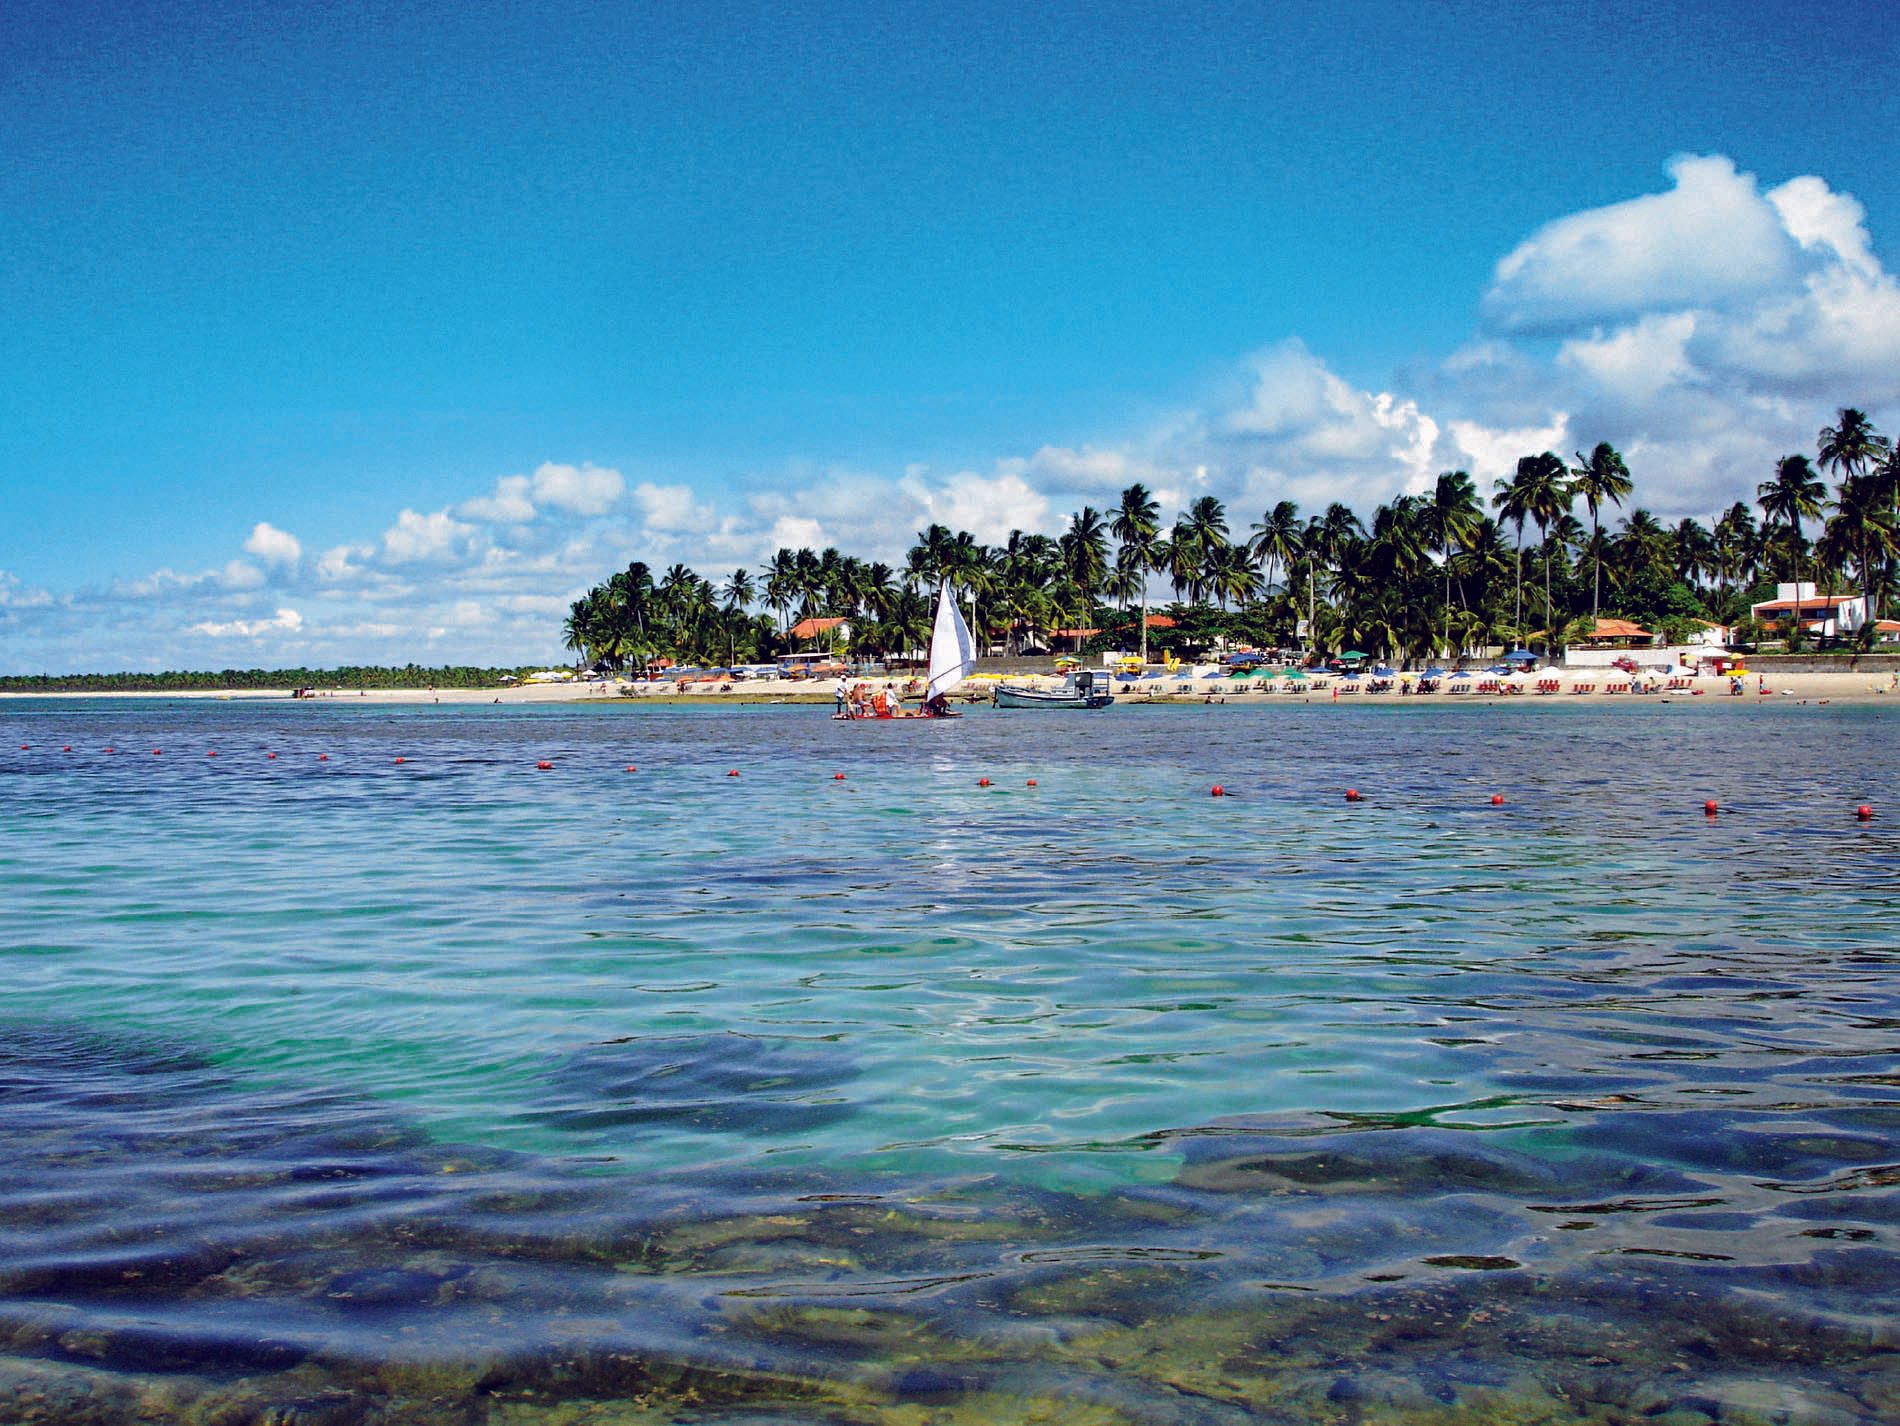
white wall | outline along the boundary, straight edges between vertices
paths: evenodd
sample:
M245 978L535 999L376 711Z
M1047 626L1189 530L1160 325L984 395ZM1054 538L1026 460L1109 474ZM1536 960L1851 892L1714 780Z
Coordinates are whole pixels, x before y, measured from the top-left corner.
M1640 668L1651 669L1664 665L1673 668L1681 664L1686 654L1691 664L1700 659L1710 657L1721 651L1705 645L1674 645L1624 649L1600 649L1573 647L1564 651L1564 668L1586 668L1595 669L1611 667L1619 658L1629 658Z

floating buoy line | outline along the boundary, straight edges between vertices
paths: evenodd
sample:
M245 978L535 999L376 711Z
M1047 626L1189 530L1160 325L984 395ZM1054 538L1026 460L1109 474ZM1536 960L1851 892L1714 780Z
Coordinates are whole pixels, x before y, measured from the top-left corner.
M1711 821L1726 812L1732 815L1735 809L1725 808L1716 798L1707 798L1701 805L1702 814ZM1857 821L1865 823L1876 819L1873 803L1861 802L1850 807L1849 812ZM1343 800L1349 804L1362 804L1367 799L1358 787L1348 787L1343 790ZM1214 798L1231 798L1235 796L1223 783L1213 783L1208 794ZM533 763L534 770L544 772L555 771L556 765L552 759L542 758ZM1504 807L1506 799L1503 793L1488 793L1488 804L1493 807ZM989 775L976 778L977 788L988 789L995 785ZM412 760L407 755L392 755L392 765L409 766ZM841 784L848 779L845 771L833 771L830 781ZM733 766L725 772L726 779L741 779L741 770ZM274 750L265 750L263 755L266 761L277 761L280 755ZM315 760L323 764L332 760L329 753L318 753ZM19 752L30 753L35 749L32 743L20 743ZM219 758L219 749L208 749L205 756L209 760ZM116 745L106 745L100 750L106 755L116 754ZM1027 778L1024 785L1028 788L1038 788L1038 778ZM72 744L61 744L60 754L73 754ZM638 772L638 764L625 764L624 771L629 774ZM163 747L152 747L152 757L164 756Z

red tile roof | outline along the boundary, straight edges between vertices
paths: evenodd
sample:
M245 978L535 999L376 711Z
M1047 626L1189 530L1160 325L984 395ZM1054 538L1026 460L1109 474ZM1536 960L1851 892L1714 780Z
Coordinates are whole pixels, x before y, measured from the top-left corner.
M1778 599L1753 605L1753 609L1757 614L1776 612L1797 612L1801 614L1825 612L1858 599L1859 594L1845 594L1804 596L1799 601Z
M1582 637L1586 639L1615 638L1645 638L1652 637L1651 633L1630 621L1616 618L1602 617L1597 619L1593 631Z
M847 622L843 617L806 618L795 625L789 632L794 639L811 639L828 632Z

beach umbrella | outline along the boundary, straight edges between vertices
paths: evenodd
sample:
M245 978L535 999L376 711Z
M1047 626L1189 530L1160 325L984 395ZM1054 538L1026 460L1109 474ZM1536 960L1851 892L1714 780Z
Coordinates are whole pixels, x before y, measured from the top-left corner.
M1422 677L1433 678L1440 678L1444 677L1444 670L1436 666L1432 666L1423 671Z
M1338 655L1342 661L1364 661L1370 656L1365 653L1360 651L1348 651Z
M1450 677L1458 679L1468 679L1472 677L1470 672L1461 669L1451 674Z
M1285 676L1291 681L1293 680L1302 681L1306 680L1307 675L1303 670L1296 668L1288 669Z

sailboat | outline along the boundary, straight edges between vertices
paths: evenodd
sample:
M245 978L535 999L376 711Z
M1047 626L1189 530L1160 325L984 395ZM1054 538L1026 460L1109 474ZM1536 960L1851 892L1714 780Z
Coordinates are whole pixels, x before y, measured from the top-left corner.
M976 664L974 639L946 582L940 588L929 653L928 679L921 713L903 713L886 706L886 711L868 716L888 718L933 718L962 716L947 709L944 700L974 672ZM845 712L833 716L846 719L866 715Z

